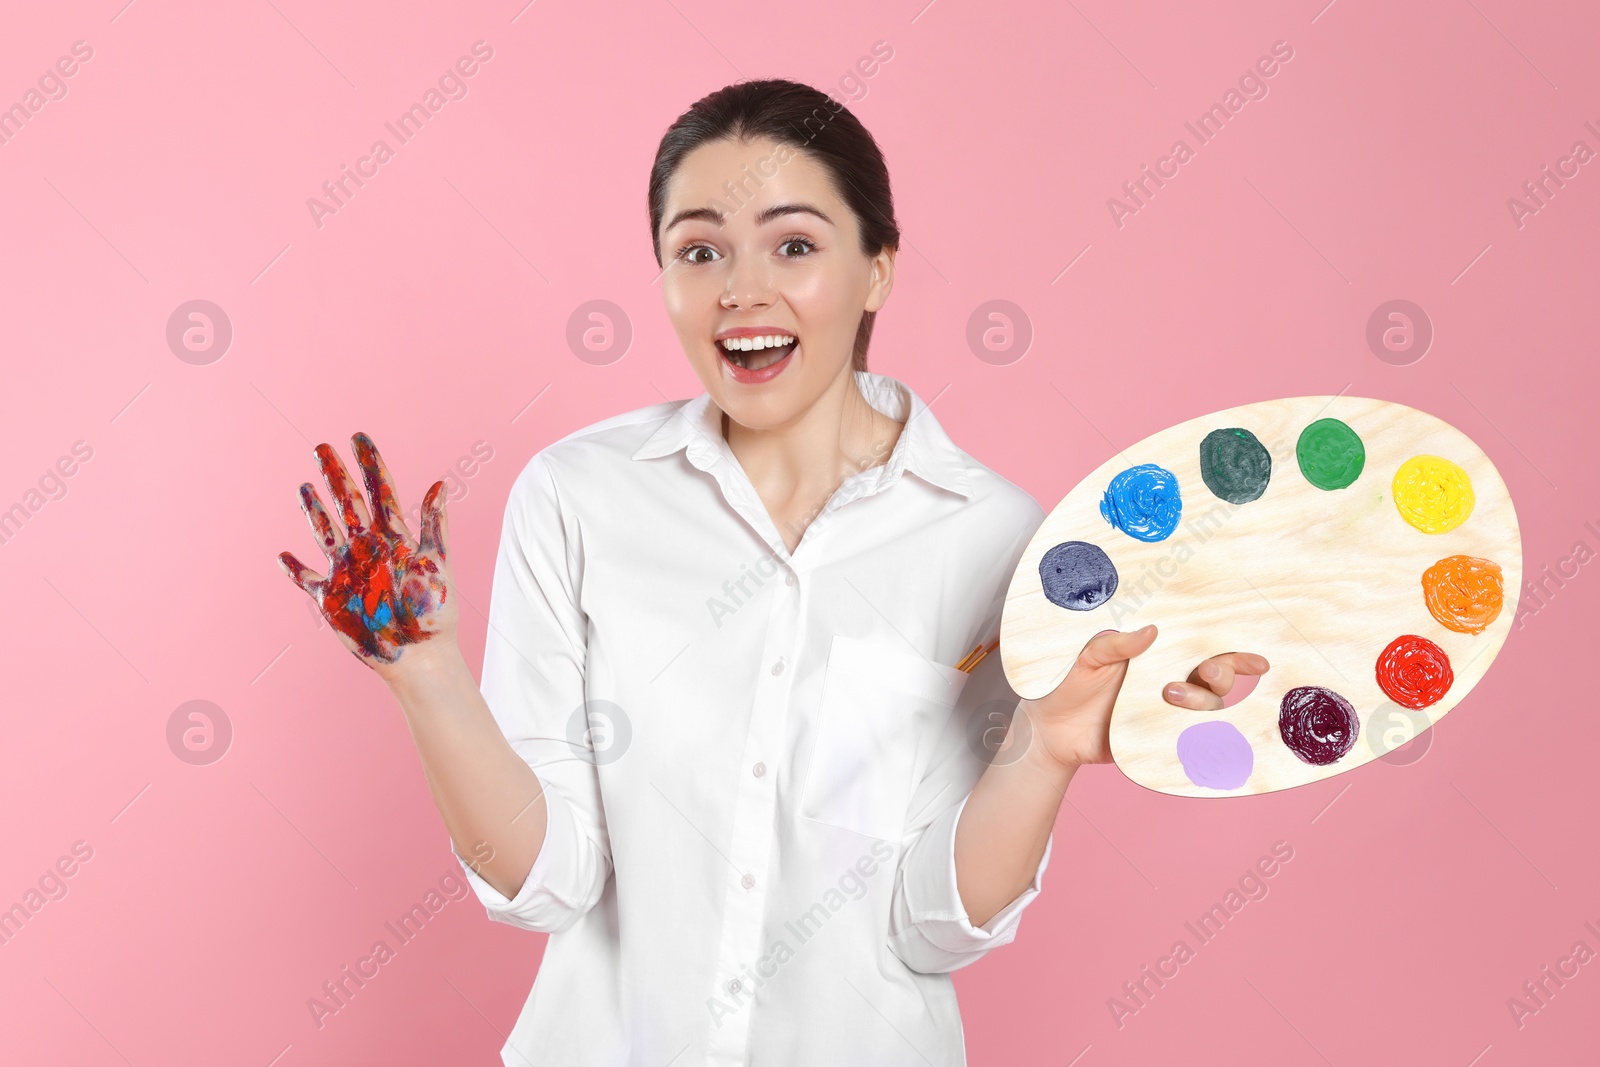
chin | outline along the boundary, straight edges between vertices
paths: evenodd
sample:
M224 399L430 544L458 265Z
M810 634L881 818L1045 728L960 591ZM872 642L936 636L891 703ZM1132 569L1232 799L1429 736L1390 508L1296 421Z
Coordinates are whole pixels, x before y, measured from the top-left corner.
M762 390L758 396L724 386L711 392L718 407L726 413L731 421L751 430L769 430L788 424L804 412L815 400L815 396L807 395L790 382L788 388Z
M749 376L730 367L739 357L731 358L715 343L705 357L695 360L695 369L716 405L734 422L749 430L770 430L792 423L815 403L851 365L848 355L831 366L820 365L815 358L808 359L803 340L783 359L783 366L767 380L754 383L740 380Z

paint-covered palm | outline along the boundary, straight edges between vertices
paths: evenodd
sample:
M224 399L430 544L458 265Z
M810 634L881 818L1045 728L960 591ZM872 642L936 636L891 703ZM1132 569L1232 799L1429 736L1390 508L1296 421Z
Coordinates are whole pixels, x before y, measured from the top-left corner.
M301 506L329 564L326 578L312 571L287 551L278 556L285 573L320 606L323 615L348 649L383 675L395 669L407 646L455 639L458 609L449 592L450 578L446 560L444 501L445 482L437 482L428 490L421 509L421 539L414 538L405 526L392 480L371 438L359 432L351 439L372 507L372 516L335 451L325 442L315 448L319 465L340 515L342 530L332 521L310 482L300 486Z

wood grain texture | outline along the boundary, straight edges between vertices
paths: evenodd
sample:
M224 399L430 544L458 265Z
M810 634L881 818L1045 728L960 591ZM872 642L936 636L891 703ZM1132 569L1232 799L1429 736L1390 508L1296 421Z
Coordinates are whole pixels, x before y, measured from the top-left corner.
M1522 576L1520 533L1513 503L1493 463L1468 436L1432 415L1400 404L1366 398L1311 396L1266 401L1219 411L1160 432L1110 458L1070 492L1045 520L1021 557L1007 594L999 654L1014 691L1036 699L1058 685L1087 641L1100 630L1159 626L1156 644L1131 663L1109 730L1114 759L1128 777L1154 791L1187 796L1225 796L1269 792L1314 782L1359 767L1396 746L1389 717L1387 742L1373 746L1372 714L1394 708L1377 683L1375 664L1386 644L1404 634L1421 635L1448 654L1456 679L1441 701L1419 712L1429 727L1449 713L1485 675L1514 621ZM1425 569L1455 553L1486 558L1502 567L1505 605L1490 627L1475 636L1446 629L1428 612L1420 580ZM1468 473L1476 499L1470 518L1446 534L1425 534L1403 521L1391 496L1391 480L1402 463L1419 454L1450 459ZM1321 767L1303 762L1284 745L1277 730L1280 699L1290 688L1309 685L1332 689L1353 704L1362 725L1352 749L1336 762ZM1099 512L1100 497L1119 471L1152 462L1174 473L1182 489L1183 517L1168 539L1145 544L1112 527ZM1272 456L1271 481L1261 498L1239 505L1224 503L1207 488L1200 475L1199 444L1209 431L1237 426L1254 433ZM1039 575L1040 560L1053 545L1076 540L1100 546L1118 568L1119 586L1109 601L1090 611L1069 611L1046 600ZM1167 704L1160 694L1165 683L1184 680L1202 659L1230 651L1260 652L1273 664L1253 693L1229 709L1199 713ZM1192 784L1176 754L1177 737L1187 726L1219 718L1237 726L1254 749L1254 767L1245 785L1229 791ZM1305 479L1295 457L1296 442L1305 426L1327 416L1345 422L1360 435L1366 450L1365 468L1349 488L1323 491Z

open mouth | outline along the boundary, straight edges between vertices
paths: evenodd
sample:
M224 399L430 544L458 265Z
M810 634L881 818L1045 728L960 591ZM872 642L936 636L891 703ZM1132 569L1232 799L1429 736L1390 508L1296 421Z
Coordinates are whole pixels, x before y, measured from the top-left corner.
M773 366L788 357L798 345L797 338L788 333L777 332L758 336L725 338L717 343L725 359L735 366L745 370L758 371Z

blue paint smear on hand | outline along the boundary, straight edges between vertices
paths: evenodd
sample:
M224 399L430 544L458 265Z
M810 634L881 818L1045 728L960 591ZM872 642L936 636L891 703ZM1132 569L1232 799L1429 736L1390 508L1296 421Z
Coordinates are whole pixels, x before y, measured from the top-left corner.
M1101 514L1112 526L1142 542L1155 542L1164 540L1174 532L1181 518L1182 504L1178 481L1171 472L1155 464L1143 464L1126 469L1113 478L1100 503Z
M378 630L387 626L391 621L393 616L392 609L387 598L381 600L375 612L370 616L365 613L363 601L359 594L351 597L346 606L369 630Z

